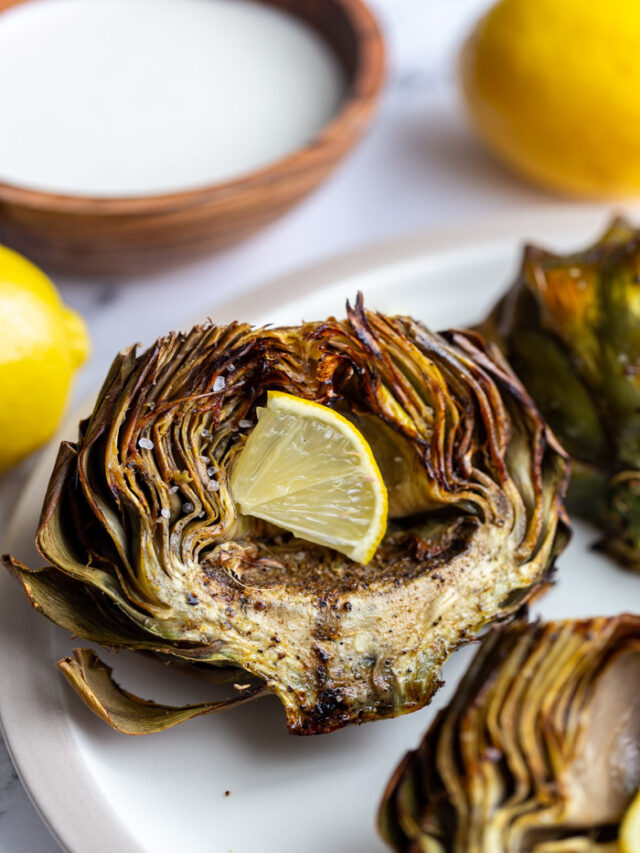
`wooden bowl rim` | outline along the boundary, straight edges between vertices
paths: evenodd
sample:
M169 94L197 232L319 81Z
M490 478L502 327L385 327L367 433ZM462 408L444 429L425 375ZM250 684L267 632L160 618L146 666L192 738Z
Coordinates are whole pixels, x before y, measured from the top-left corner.
M293 175L303 173L316 163L336 158L335 153L343 147L344 135L353 136L368 115L377 98L384 81L386 60L385 43L376 18L363 0L325 0L342 9L355 36L357 44L357 63L342 102L335 114L309 142L271 164L230 180L170 193L126 196L90 196L55 193L0 181L0 203L16 204L53 213L93 215L158 214L232 198L266 185L279 183Z

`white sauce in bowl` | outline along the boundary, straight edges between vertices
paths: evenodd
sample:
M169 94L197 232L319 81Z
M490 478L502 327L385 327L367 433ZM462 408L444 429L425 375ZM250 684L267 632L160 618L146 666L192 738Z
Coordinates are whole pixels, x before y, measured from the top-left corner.
M309 27L281 10L248 0L32 0L0 14L0 181L47 191L86 196L134 196L179 191L235 178L274 162L309 142L337 111L345 91L345 76L330 47Z

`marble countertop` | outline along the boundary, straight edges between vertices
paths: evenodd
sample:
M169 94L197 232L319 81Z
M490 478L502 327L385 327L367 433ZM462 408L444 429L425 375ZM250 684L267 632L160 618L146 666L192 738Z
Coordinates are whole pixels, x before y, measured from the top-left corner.
M135 281L111 280L86 281L56 278L65 300L86 316L94 346L92 358L79 377L74 396L77 402L98 384L116 351L136 340L148 341L170 328L198 315L215 317L215 306L276 276L362 245L383 241L397 234L522 208L547 205L555 199L510 175L482 149L467 129L455 92L455 56L460 40L489 0L369 0L378 13L389 43L389 79L377 119L364 141L323 187L288 215L242 245L180 269ZM0 739L0 853L53 853L60 850L23 790L5 746ZM0 532L14 500L34 460L0 478ZM557 206L569 204L556 199Z

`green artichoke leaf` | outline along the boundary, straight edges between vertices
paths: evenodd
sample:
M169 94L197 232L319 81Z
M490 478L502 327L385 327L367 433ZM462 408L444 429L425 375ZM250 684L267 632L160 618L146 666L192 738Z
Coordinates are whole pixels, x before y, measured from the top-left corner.
M508 293L502 298L479 330L498 343L556 434L576 462L568 500L569 509L599 525L605 533L600 546L630 568L640 570L640 510L637 472L640 468L640 232L619 218L593 247L564 257L530 246L525 249L521 271Z
M175 663L194 664L207 664L207 679L218 684L246 678L246 673L240 668L231 666L219 657L211 646L186 643L169 643L137 627L135 623L120 616L116 608L105 605L105 597L99 590L78 582L70 577L65 577L51 567L34 570L28 568L13 557L6 555L3 559L3 564L20 583L28 601L36 610L73 635L111 649L124 648L142 652L149 652Z
M85 704L98 716L119 732L130 735L145 735L159 732L196 717L230 710L268 693L264 687L252 687L227 700L190 705L181 708L163 705L142 699L123 689L113 680L110 667L103 663L91 649L79 648L74 650L73 657L66 657L57 662L57 667Z
M614 851L619 825L640 784L640 710L636 699L640 678L640 616L623 614L617 617L541 624L520 622L491 629L448 707L443 709L417 749L405 757L387 785L380 810L379 825L384 837L397 852L430 849L433 843L446 853L506 853L513 851Z
M143 353L127 350L116 359L90 417L81 423L77 442L62 444L43 506L36 542L47 566L35 572L9 556L4 560L37 609L78 637L114 648L129 648L224 673L242 671L280 697L291 733L311 734L413 711L429 702L439 685L439 670L448 656L493 621L510 619L527 602L547 588L554 561L569 537L563 499L568 473L567 457L496 347L472 332L433 333L415 320L366 311L360 297L342 321L334 318L286 328L254 328L240 322L221 327L210 323L163 337ZM302 540L271 524L239 513L228 480L270 390L281 391L335 408L362 429L379 462L391 498L388 528L371 562L365 567L326 547ZM107 721L116 719L106 675L87 683L89 668L67 665L82 696Z
M526 329L521 331L513 341L510 353L510 363L531 395L547 414L548 423L557 435L562 436L564 446L571 455L575 456L581 453L587 458L604 463L608 460L609 446L595 403L587 388L576 373L560 343L553 338L535 329ZM535 353L535 363L531 358Z

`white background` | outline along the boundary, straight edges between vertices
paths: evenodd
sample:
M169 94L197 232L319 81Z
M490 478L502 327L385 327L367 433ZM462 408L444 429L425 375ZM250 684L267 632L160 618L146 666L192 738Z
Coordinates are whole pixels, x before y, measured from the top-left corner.
M199 314L215 317L216 305L275 276L356 247L429 226L484 218L494 213L550 204L569 205L520 181L497 164L474 139L466 125L455 92L455 58L460 42L476 17L488 4L487 0L369 0L378 14L389 44L389 79L376 121L365 140L322 188L287 216L242 245L188 267L144 279L83 281L56 278L65 300L86 317L93 341L93 357L79 376L74 395L76 402L98 384L116 351L134 341L148 341L169 328ZM27 798L0 740L0 853L52 853L60 850ZM20 485L31 466L33 460L0 479L0 533Z

